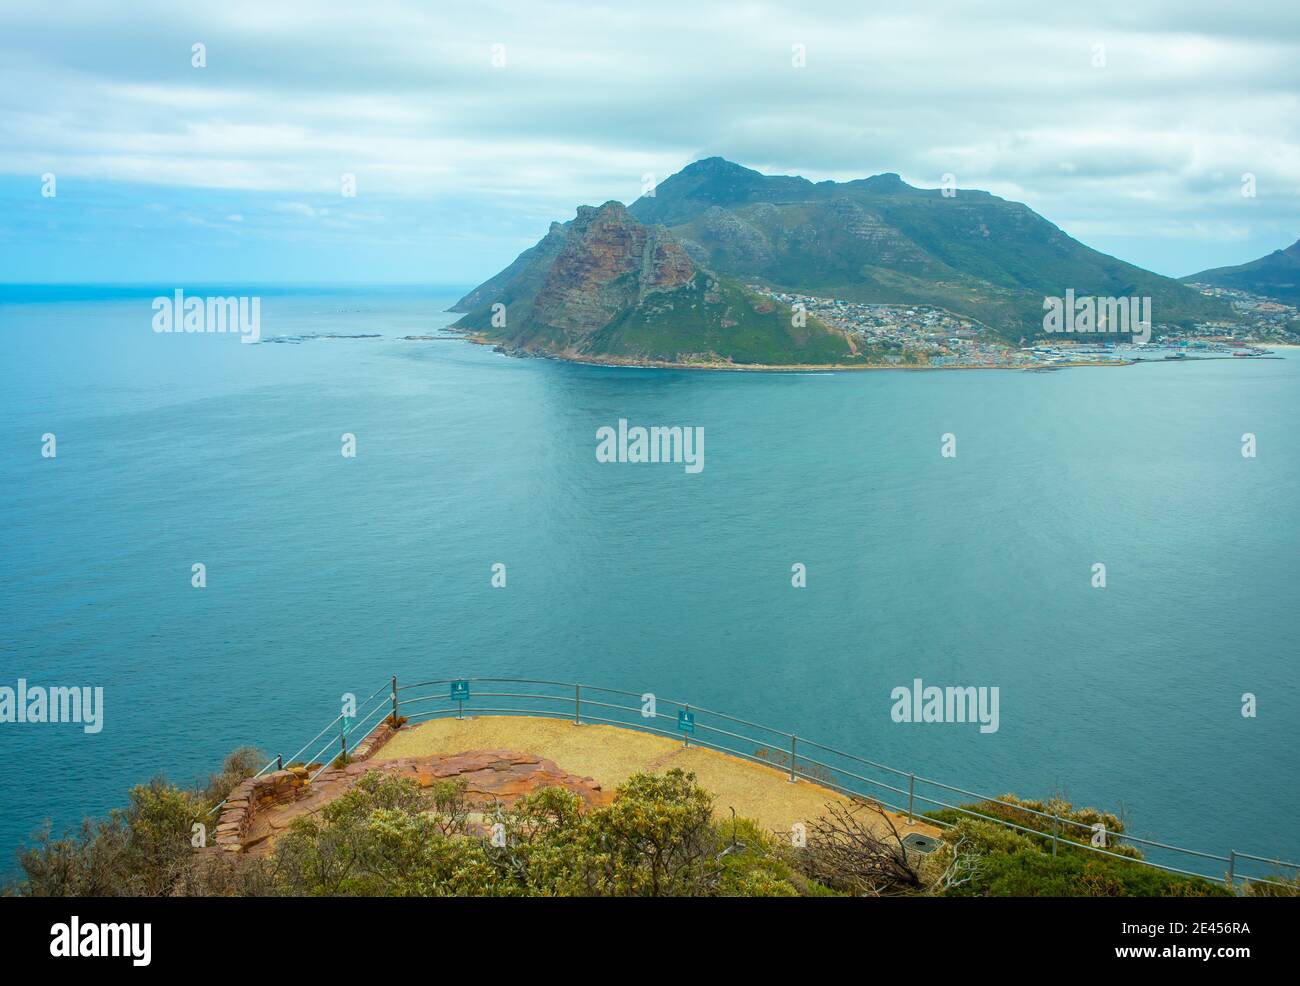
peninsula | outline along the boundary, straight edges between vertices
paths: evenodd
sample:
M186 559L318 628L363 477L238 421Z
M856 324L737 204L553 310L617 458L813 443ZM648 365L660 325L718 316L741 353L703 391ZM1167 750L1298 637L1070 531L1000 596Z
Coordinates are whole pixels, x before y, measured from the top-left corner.
M1047 337L1043 327L1044 299L1064 294L1151 299L1155 337L1236 350L1257 336L1248 315L1220 294L1150 272L1090 249L1024 205L974 190L916 188L892 173L841 183L763 174L717 157L694 162L627 207L616 201L580 207L572 221L554 223L539 242L451 307L462 315L453 328L509 354L608 364L752 369L1033 367L1063 362L1121 364L1134 361L1125 336Z

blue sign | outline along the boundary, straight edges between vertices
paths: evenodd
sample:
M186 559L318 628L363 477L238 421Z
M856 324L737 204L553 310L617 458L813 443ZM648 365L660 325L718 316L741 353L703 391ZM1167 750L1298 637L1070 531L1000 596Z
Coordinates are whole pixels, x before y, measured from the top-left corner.
M470 698L470 684L468 680L458 680L452 682L450 686L450 698L454 701L468 701Z
M694 713L687 710L679 710L678 715L678 730L688 733L693 733L695 730L695 717Z

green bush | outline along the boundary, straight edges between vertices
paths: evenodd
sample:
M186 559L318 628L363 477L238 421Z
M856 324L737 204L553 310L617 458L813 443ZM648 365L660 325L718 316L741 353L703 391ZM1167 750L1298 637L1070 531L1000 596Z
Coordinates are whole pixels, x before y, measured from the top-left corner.
M105 819L84 822L79 832L53 839L48 828L37 834L34 845L18 850L18 861L24 877L11 891L31 896L152 896L170 893L192 861L191 828L203 814L202 798L157 780L130 790L128 807L112 811Z
M996 852L982 858L972 880L947 890L947 896L1108 897L1194 897L1229 896L1227 889L1204 880L1183 877L1148 867L1073 851L1059 853L1055 857L1038 849L1021 848L1009 853Z
M269 865L278 892L301 895L685 896L797 896L800 892L774 841L746 821L722 831L712 818L712 799L687 775L676 769L660 776L635 775L617 790L612 804L588 810L578 794L554 787L520 798L508 810L496 806L483 813L481 834L470 832L463 785L437 786L427 793L412 781L371 772L316 816L297 819L279 839ZM490 832L499 822L505 845L494 844Z
M848 886L831 889L807 863L807 850L794 850L747 819L717 823L712 797L683 771L634 775L618 788L611 804L591 808L574 792L552 787L520 798L511 807L470 805L464 781L443 781L423 790L413 780L373 771L318 813L295 820L266 857L194 851L190 840L194 823L213 824L208 811L257 768L261 759L254 749L236 750L202 787L188 792L158 779L130 790L127 806L58 839L44 831L18 853L23 878L5 892L36 896L203 895L407 896L820 896L854 891ZM1229 894L1223 886L1092 853L1070 838L1060 838L1055 856L1041 818L1026 809L1047 811L1089 825L1101 820L1109 832L1122 833L1123 823L1112 815L1055 801L1022 801L1009 795L1002 805L987 802L970 808L1032 829L1027 834L949 810L934 816L949 823L944 848L920 867L923 885L901 887L898 892L974 896L1208 896ZM1246 884L1250 896L1300 896L1300 881L1274 877L1283 887ZM491 837L499 822L505 845Z
M1295 897L1300 896L1300 874L1289 876L1282 874L1270 874L1265 879L1270 882L1246 881L1242 892L1244 896L1257 897Z
M788 842L762 830L752 820L739 819L719 825L727 844L721 857L722 869L718 892L719 896L742 897L838 896L835 892L802 874L795 865Z
M1089 844L1092 837L1092 826L1100 822L1106 829L1106 850L1112 853L1140 860L1143 853L1122 841L1126 826L1118 816L1089 807L1078 808L1062 798L1051 798L1045 801L1018 798L1015 794L1005 794L996 800L964 805L964 811L946 809L930 813L928 817L951 824L963 820L972 820L971 812L993 819L1007 822L1043 834L1040 844L1051 845L1054 827L1052 819L1043 815L1054 815L1061 820L1055 827L1056 841Z
M944 833L946 851L935 861L935 868L947 868L956 852L963 860L951 885L937 888L945 896L1132 896L1148 897L1229 896L1229 890L1207 880L1187 877L1095 853L1063 839L1058 842L1056 855L1051 852L1051 840L1014 831L998 824L960 816Z

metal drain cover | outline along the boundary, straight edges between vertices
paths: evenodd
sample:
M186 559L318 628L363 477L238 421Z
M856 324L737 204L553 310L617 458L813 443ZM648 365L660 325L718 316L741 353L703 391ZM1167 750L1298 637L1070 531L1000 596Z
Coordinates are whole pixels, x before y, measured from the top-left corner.
M910 833L902 841L906 850L920 854L927 855L938 849L941 844L940 840L918 833Z

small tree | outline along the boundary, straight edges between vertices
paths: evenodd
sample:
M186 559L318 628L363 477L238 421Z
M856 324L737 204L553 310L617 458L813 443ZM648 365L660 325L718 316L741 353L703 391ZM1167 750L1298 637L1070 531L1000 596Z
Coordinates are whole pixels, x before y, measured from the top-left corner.
M695 776L675 768L662 775L636 774L618 788L613 804L590 812L582 843L586 864L584 876L588 894L619 896L703 896L717 891L721 869L718 858L723 842L714 825L712 796L695 784Z
M55 840L47 829L37 834L34 845L20 850L17 857L25 878L15 889L30 896L156 896L169 894L194 861L190 841L192 824L199 819L202 802L195 794L178 789L159 778L131 789L127 808L114 810L105 818L95 822L86 820L77 832Z
M274 855L277 879L288 892L312 896L383 893L384 868L391 879L393 867L386 867L372 822L377 819L392 824L403 818L421 819L425 835L439 834L432 822L421 815L429 806L429 799L412 780L371 771L360 778L347 792L323 808L318 816L299 817L278 841Z

